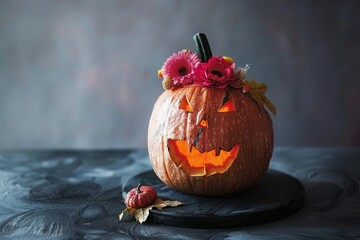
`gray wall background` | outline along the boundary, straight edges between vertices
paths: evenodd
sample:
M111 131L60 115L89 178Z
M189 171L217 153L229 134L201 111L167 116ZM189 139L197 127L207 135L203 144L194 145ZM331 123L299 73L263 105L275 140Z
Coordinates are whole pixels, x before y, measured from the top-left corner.
M229 1L202 0L186 1L165 0L139 1L130 0L108 1L1 0L0 5L0 149L37 148L121 148L146 146L147 126L153 104L162 91L161 80L156 77L157 71L169 55L183 48L196 49L191 36L198 32L206 32L215 55L227 55L233 57L238 66L252 64L248 77L266 82L269 88L267 96L277 107L278 114L274 119L275 145L316 146L360 146L360 78L360 1Z

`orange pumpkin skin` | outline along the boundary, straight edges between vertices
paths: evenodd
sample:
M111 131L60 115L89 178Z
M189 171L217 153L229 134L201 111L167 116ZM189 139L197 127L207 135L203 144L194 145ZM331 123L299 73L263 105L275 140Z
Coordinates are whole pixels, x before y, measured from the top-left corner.
M261 107L239 88L228 87L223 89L208 87L201 87L191 85L164 91L155 103L149 124L148 135L148 148L150 161L156 174L164 183L177 190L187 193L208 196L227 194L244 190L258 182L267 171L273 150L273 131L271 118L265 109ZM178 159L172 159L170 152L174 151L168 145L176 140L185 140L190 148L194 147L202 153L211 151L215 149L221 149L229 152L234 146L238 145L239 149L235 159L222 173L214 173L197 176L192 176L184 170L191 170L191 166L186 166ZM232 98L235 105L235 111L225 112L218 112L226 93ZM179 108L180 103L185 95L193 112L189 112ZM201 120L207 120L207 126L198 137L199 128Z

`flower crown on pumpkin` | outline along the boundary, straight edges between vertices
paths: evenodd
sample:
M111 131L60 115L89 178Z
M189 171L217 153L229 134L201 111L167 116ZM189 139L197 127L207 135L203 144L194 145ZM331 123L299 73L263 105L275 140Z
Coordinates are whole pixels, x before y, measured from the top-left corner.
M229 86L235 88L242 88L244 94L248 94L262 107L264 104L275 116L276 112L276 108L265 96L265 94L267 87L265 83L258 83L254 80L249 81L245 79L245 75L250 68L248 64L243 68L240 67L235 71L235 64L232 58L224 56L216 57L213 56L207 39L205 33L198 33L193 37L197 47L197 54L185 49L175 53L167 59L160 70L158 70L158 77L163 79L162 85L165 90L169 90L175 88L190 85L206 87L225 88Z

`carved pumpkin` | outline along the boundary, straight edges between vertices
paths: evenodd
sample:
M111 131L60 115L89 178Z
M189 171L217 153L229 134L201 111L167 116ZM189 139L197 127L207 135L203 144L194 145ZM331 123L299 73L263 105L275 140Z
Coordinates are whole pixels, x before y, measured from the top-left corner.
M166 184L173 188L183 192L200 195L217 195L235 192L246 189L256 183L267 172L273 149L273 136L272 121L266 110L255 101L250 95L245 93L243 88L235 88L229 85L220 88L214 87L205 87L192 84L176 86L163 92L155 103L150 120L148 134L148 148L150 161L157 176Z

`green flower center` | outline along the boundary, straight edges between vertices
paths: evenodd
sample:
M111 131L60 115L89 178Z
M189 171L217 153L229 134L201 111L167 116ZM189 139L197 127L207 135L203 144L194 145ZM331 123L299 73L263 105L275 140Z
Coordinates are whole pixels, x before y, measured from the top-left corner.
M183 67L179 69L179 74L182 76L186 75L187 71L188 70L184 67Z

